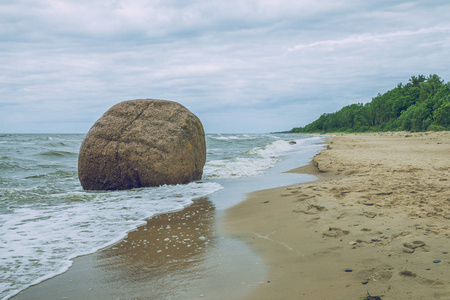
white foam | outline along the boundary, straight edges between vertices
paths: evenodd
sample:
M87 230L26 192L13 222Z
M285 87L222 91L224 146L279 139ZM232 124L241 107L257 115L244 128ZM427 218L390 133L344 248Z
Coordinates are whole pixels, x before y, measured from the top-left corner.
M231 135L225 135L220 134L216 135L210 135L210 138L221 141L234 140L253 140L261 137L261 135L257 135L255 134L253 135L249 134Z
M217 137L213 137L214 139L219 140L233 140L240 139L236 136L219 136Z
M255 153L263 157L280 157L292 153L296 152L300 152L308 148L313 147L318 147L311 143L320 139L320 137L311 137L313 138L304 139L282 140L278 140L272 143L271 143L264 147L252 149L251 152Z
M1 175L0 198L0 267L0 298L6 299L31 285L52 277L68 269L72 263L71 259L80 255L92 253L99 249L117 242L153 215L182 209L192 203L192 199L203 197L222 188L218 183L208 182L111 192L86 192L81 189L76 174L76 155L63 155L43 156L38 154L47 151L66 151L77 154L83 136L75 136L53 137L54 141L50 142L33 136L11 136L12 144L2 144L2 155L17 163L20 169L14 169L6 175ZM271 168L286 155L303 151L314 146L314 142L323 138L292 135L233 134L235 135L208 135L208 160L205 166L203 175L204 179L247 177L257 176ZM16 146L28 142L34 146L19 146L21 152L17 154Z
M146 219L156 214L180 210L192 203L193 199L205 196L223 188L217 183L192 183L185 185L169 186L113 192L90 192L79 191L67 193L67 197L77 196L79 200L63 205L52 207L41 207L34 205L24 205L14 208L13 213L0 215L0 225L2 229L0 236L0 296L8 298L31 284L35 284L65 271L70 267L72 259L78 256L95 252L99 249L117 242L125 236L128 232L145 223ZM58 194L54 197L64 197L64 195Z
M215 178L229 178L250 177L260 175L266 170L273 167L283 156L294 153L300 152L313 148L317 148L314 142L321 140L321 137L311 136L313 137L306 137L302 136L295 139L289 139L284 136L279 137L274 135L263 135L266 143L262 146L255 147L246 151L245 153L229 154L230 156L223 159L209 160L204 167L204 178L212 179ZM254 138L245 134L246 138ZM225 138L230 138L230 135Z
M255 176L261 174L265 170L271 167L276 163L277 159L267 158L241 158L236 158L224 160L217 160L211 161L206 164L204 168L204 178L229 178L248 177Z

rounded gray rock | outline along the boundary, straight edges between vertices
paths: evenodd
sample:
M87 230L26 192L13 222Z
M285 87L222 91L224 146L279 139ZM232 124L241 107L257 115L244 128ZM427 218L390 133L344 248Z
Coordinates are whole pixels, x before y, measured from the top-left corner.
M163 100L144 99L138 100L124 101L113 106L92 126L82 143L79 154L78 167L78 174L81 185L86 190L119 190L168 184L182 184L201 179L206 158L206 149L205 136L202 124L196 116L183 106L175 102Z

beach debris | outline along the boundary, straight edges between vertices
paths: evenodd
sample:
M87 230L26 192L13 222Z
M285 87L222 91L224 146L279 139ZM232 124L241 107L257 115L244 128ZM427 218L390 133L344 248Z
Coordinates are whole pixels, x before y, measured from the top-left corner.
M407 270L403 271L402 270L399 274L403 276L412 277L417 277L417 274Z
M344 272L348 272L347 273L354 271L353 270L349 268L344 270L346 271Z
M266 204L270 202L269 201L265 201L262 203Z
M436 264L441 262L441 260L437 259L432 262Z
M448 254L448 252L447 251L443 251L442 254Z
M366 296L360 300L381 300L381 297L384 297L382 296L372 296L368 293L370 292L367 292L367 296Z
M297 144L296 141L291 141L288 143L292 145Z
M363 281L362 284L365 285L369 283L368 281Z

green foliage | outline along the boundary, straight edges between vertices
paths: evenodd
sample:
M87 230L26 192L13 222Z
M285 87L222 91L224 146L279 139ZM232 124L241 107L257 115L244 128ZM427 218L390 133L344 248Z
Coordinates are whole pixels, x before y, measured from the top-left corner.
M340 132L392 131L398 131L403 130L407 131L446 130L450 130L450 83L445 84L436 74L426 77L422 75L417 76L412 76L408 83L404 85L400 83L393 89L383 94L379 94L373 98L371 102L364 104L359 103L346 106L337 112L322 114L318 119L304 127L293 128L290 132L295 133Z

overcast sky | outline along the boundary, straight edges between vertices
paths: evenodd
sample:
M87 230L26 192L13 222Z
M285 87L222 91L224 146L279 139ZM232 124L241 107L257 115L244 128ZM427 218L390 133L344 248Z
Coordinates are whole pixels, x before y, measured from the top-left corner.
M399 1L387 0L198 0L1 0L0 8L0 132L86 133L96 120L114 104L125 100L149 98L178 101L199 117L208 133L273 132L303 126L319 117L323 112L333 112L348 104L369 101L379 93L384 93L414 75L438 74L445 82L450 81L450 0Z

